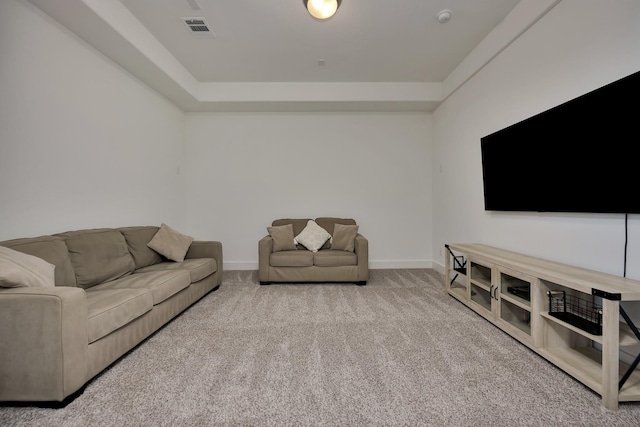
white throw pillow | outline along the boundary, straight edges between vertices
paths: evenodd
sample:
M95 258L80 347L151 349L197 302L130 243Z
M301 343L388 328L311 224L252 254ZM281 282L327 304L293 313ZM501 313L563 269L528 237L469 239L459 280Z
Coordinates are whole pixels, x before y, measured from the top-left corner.
M0 245L0 287L4 287L8 288L15 287L55 287L55 275L54 277L55 266L38 257L20 252Z
M183 262L187 252L194 238L190 236L182 234L163 223L162 223L158 231L147 245L150 248L167 258L173 261L178 262Z
M295 237L295 241L301 244L309 250L313 252L317 252L331 236L326 230L321 227L313 220L309 220L303 231Z

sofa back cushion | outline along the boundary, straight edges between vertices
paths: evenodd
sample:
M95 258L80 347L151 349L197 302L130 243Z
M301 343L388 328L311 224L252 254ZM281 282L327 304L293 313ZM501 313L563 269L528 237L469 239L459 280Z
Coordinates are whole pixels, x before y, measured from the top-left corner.
M326 230L333 236L334 234L334 224L351 225L356 225L356 220L349 218L342 218L324 217L320 217L315 219L316 223ZM325 249L332 247L329 240L322 248Z
M349 218L342 218L324 217L320 217L315 219L316 223L326 230L332 235L334 234L334 226L336 223L344 225L356 225L356 220Z
M55 266L54 275L56 286L61 286L76 287L76 277L71 262L69 253L65 242L61 237L53 236L41 236L43 237L17 239L1 242L0 245L10 248L17 251L38 257Z
M136 269L143 268L163 262L161 255L147 246L159 229L157 226L136 226L132 227L124 227L116 229L121 232L125 238L129 251L133 258Z
M135 270L135 264L133 258L129 252L126 240L122 233L114 229L88 229L55 234L64 239L69 251L71 263L75 272L78 287L86 288L130 274Z
M293 226L293 233L295 237L302 232L307 225L309 218L301 219L296 219L286 218L284 219L278 219L272 222L272 226L279 226L283 225L292 224Z

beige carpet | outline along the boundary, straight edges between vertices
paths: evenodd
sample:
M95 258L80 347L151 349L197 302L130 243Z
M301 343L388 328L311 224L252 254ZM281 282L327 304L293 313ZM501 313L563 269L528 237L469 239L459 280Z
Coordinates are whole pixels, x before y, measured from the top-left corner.
M445 293L442 274L426 269L375 270L367 287L343 284L258 286L256 271L227 271L221 288L203 299L90 383L82 395L62 409L0 406L0 426L343 426L640 426L640 404L622 404L618 412L604 409L600 397L493 326Z

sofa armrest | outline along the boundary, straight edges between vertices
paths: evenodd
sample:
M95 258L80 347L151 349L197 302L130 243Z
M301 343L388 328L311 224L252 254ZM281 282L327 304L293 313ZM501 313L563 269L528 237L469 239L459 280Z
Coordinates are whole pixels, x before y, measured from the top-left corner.
M72 287L54 287L50 288L18 288L0 289L0 391L0 401L61 401L81 388L87 380L88 314L86 295L84 289Z
M268 235L259 240L258 245L258 253L259 261L258 277L260 282L269 282L269 269L270 255L273 249L273 241L272 236Z
M222 243L217 241L204 241L195 240L191 244L184 259L205 258L214 258L220 265L220 269L222 266L223 256L222 247Z
M354 251L357 256L358 276L358 280L365 282L369 279L369 269L368 265L369 261L368 246L368 241L362 234L357 234L355 241Z
M217 270L216 274L218 275L217 283L218 285L222 282L223 268L223 252L222 243L218 241L201 241L197 240L192 242L185 256L185 259L203 258L215 258L217 265Z

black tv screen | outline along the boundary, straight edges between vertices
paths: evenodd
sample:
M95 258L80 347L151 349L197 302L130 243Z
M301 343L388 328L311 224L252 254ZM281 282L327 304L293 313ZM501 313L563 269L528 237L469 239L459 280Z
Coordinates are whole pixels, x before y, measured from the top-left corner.
M604 213L640 213L640 157L636 151L640 146L640 71L501 130L481 138L481 146L485 210L498 211L569 212Z

